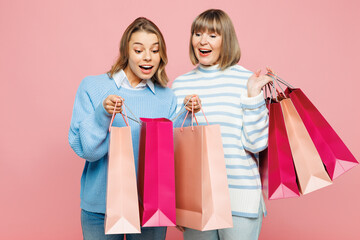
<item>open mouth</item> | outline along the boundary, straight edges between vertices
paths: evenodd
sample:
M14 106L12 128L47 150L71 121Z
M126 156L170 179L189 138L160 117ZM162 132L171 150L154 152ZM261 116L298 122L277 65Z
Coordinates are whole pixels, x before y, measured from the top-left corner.
M210 53L212 51L210 50L199 49L200 52L204 54Z
M152 70L153 66L149 65L139 65L140 68L142 73L147 75L152 73Z
M213 50L203 49L199 49L200 55L201 56L208 56L212 51Z
M138 66L142 69L146 70L150 70L154 67L153 66L143 65Z

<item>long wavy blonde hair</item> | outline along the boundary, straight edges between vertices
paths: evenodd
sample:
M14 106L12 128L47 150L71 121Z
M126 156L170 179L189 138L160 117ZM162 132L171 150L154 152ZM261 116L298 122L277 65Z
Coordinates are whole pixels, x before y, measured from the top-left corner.
M143 17L139 17L132 22L127 28L122 36L120 43L119 53L120 53L114 65L113 65L108 73L109 77L113 77L114 73L126 68L128 64L129 56L129 42L133 33L140 31L144 31L148 33L152 33L156 35L158 39L159 43L159 47L160 61L159 66L157 70L151 79L154 83L158 83L161 87L166 87L169 80L165 70L165 67L168 62L166 50L166 46L163 35L157 26L151 21Z

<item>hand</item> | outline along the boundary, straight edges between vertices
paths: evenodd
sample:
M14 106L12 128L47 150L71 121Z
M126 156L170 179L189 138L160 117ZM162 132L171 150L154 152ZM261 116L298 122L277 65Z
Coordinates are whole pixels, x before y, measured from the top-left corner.
M194 104L194 113L196 113L200 111L201 109L201 101L197 94L196 96L195 94L193 95L187 95L184 99L184 106L186 103L185 109L191 112L192 110L192 104Z
M103 102L104 109L110 114L113 114L116 101L117 99L117 104L116 106L115 113L121 113L122 111L122 107L123 99L120 97L116 95L109 95Z
M176 226L176 227L179 231L184 232L185 230L185 228L181 226L177 225Z
M260 94L261 93L261 89L267 84L272 81L272 78L266 75L260 75L261 70L257 70L248 80L247 87L248 97L254 97Z

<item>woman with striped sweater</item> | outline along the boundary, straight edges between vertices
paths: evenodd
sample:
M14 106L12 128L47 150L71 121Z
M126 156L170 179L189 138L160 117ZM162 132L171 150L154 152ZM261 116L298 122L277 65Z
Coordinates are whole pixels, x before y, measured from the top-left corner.
M261 184L258 166L258 153L267 147L268 135L268 114L261 88L272 79L264 75L260 75L260 71L253 73L237 64L240 58L240 50L233 25L227 14L221 10L211 9L200 14L194 21L191 28L190 47L190 58L192 63L198 66L191 71L177 78L173 83L172 88L178 100L178 106L188 102L188 106L191 106L191 95L197 94L201 100L203 108L210 124L219 124L221 128L222 138L226 164L234 227L232 228L201 232L196 230L179 227L179 229L184 230L184 239L205 239L209 240L226 239L244 239L249 240L258 239L262 222L262 217L265 212L265 208L261 192ZM205 119L198 113L199 124L205 123ZM195 109L198 110L199 104L197 103Z

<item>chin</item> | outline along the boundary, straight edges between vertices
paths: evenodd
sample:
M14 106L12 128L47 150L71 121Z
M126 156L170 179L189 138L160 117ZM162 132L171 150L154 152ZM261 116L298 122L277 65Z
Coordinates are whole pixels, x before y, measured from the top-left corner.
M142 80L145 79L151 79L152 78L154 74L141 74L141 78Z
M208 66L214 65L213 61L206 59L204 59L198 58L198 60L201 65Z
M209 61L199 61L200 64L204 66L210 66L214 64L207 62Z

